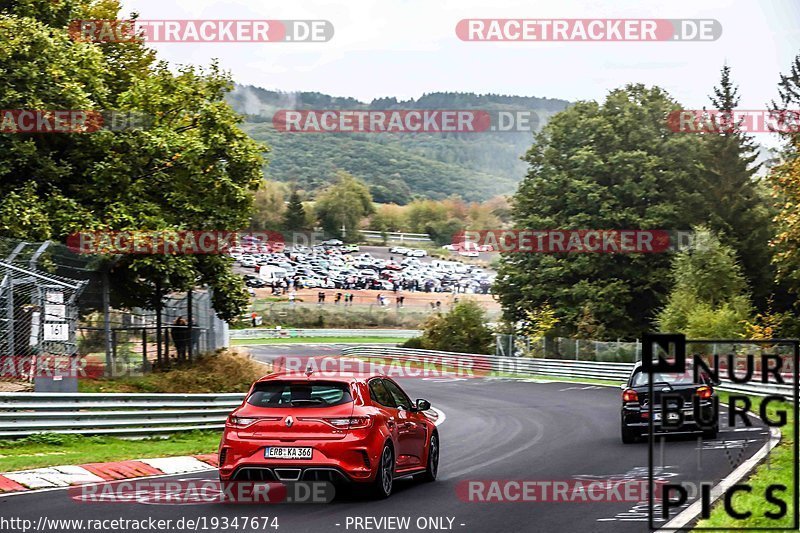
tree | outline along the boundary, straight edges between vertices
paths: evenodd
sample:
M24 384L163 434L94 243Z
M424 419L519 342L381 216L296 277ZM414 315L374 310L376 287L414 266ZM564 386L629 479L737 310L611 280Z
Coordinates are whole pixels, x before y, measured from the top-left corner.
M687 229L704 219L704 198L699 186L701 170L695 163L704 150L700 136L671 134L664 118L680 107L663 89L631 85L611 92L603 103L581 102L552 117L525 156L529 170L513 199L512 227L522 229ZM650 321L669 290L669 257L665 254L612 254L602 253L568 254L508 253L503 256L494 290L503 306L506 319L513 322L524 319L526 312L549 302L555 309L566 334L574 334L587 303L607 338L635 338L650 327Z
M752 314L746 280L737 261L735 252L730 246L723 244L713 232L704 227L696 227L696 245L678 253L673 260L671 275L674 285L667 304L657 317L657 322L661 331L683 333L692 338L737 338L745 336L747 322Z
M752 137L741 131L738 124L731 124L724 117L731 117L740 100L738 90L730 78L730 67L726 65L722 69L720 83L710 98L714 108L723 119L717 121L720 131L703 136L706 143L706 151L701 161L705 169L704 181L709 213L707 223L723 242L730 245L735 250L755 299L761 306L766 305L774 277L769 246L769 241L772 235L771 216L763 183L755 177L760 165L755 163L758 156Z
M467 299L459 302L447 313L434 315L423 326L424 333L421 338L421 346L426 349L451 352L485 354L493 353L494 334L487 326L485 312L482 306L475 301Z
M253 211L250 228L257 231L264 230L276 230L281 229L284 225L284 214L288 208L285 204L284 197L284 185L278 182L263 180L254 196Z
M800 216L797 209L800 204L800 133L788 131L782 134L787 143L782 153L783 159L781 164L773 168L769 178L773 188L773 193L778 211L775 220L778 230L773 242L776 252L774 258L778 280L786 284L796 296L800 291ZM793 62L789 75L781 75L779 86L780 103L772 103L772 110L777 113L792 112L800 106L800 54Z
M381 204L376 206L376 210L370 221L370 228L374 230L385 232L392 232L403 231L406 227L406 218L402 208L395 204Z
M519 330L521 334L526 335L534 339L540 339L553 330L558 326L559 320L555 311L549 303L546 303L535 309L526 311L526 317L520 324Z
M323 229L327 234L351 241L358 240L358 231L361 221L374 212L374 208L368 187L352 175L344 171L338 171L337 176L337 181L320 193L315 204L315 213Z
M206 69L188 67L170 68L139 40L123 43L92 43L73 40L66 29L72 19L121 19L119 2L111 0L97 3L75 0L55 2L5 3L0 14L0 32L9 37L0 51L0 60L9 90L0 91L0 109L75 110L113 110L118 113L128 112L148 119L146 123L118 131L107 129L83 134L5 134L0 137L0 197L13 201L0 207L0 233L21 238L65 240L68 235L81 231L241 229L249 224L254 192L262 178L263 152L267 149L252 140L239 129L241 118L223 100L233 84L215 63ZM159 296L197 283L213 289L215 308L222 318L231 318L241 312L243 288L240 277L232 275L229 262L219 256L154 256L126 255L114 257L111 300L121 305L153 308Z
M306 220L307 215L300 195L296 188L294 189L290 195L283 219L283 227L289 231L299 231L307 229Z

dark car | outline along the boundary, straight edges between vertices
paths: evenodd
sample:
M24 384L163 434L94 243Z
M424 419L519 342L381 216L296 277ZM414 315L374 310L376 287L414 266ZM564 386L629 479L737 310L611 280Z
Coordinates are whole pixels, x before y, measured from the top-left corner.
M654 373L652 377L654 397L652 407L654 433L701 433L708 438L716 438L718 431L718 400L711 378L701 371L698 376L698 382L694 381L693 371L689 369L683 373ZM623 443L633 443L647 434L650 426L649 376L642 368L641 363L636 363L627 383L622 385L621 434ZM666 413L662 413L664 404L667 408Z

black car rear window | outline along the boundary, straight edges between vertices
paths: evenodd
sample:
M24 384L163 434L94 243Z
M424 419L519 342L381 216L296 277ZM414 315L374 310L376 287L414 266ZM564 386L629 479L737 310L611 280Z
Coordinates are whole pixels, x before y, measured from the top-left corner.
M689 371L681 373L654 373L652 379L654 383L666 383L672 385L691 385L695 384L692 370ZM644 386L648 384L649 380L648 374L638 369L633 377L632 386L636 387L640 386ZM699 372L699 378L702 384L707 384L711 381L704 372Z
M270 408L289 407L327 407L345 404L353 401L348 384L339 382L313 382L272 381L257 384L246 402L258 407Z

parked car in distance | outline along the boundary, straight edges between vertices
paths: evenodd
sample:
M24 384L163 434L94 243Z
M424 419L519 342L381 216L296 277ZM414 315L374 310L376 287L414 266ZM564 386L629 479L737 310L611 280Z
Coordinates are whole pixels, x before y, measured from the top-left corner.
M265 265L258 268L258 277L262 280L269 286L274 286L284 280L289 275L285 269L271 265Z

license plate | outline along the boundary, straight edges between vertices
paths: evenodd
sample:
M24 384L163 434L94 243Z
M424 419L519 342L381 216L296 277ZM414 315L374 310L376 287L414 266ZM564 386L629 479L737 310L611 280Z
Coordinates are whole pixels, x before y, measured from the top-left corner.
M667 420L671 421L675 421L679 420L679 416L678 413L668 413L667 416ZM661 413L654 413L653 416L653 420L656 421L661 421L662 417Z
M311 460L313 453L313 448L309 447L267 447L265 450L265 458L272 459L283 459L292 460L296 459L301 460Z

